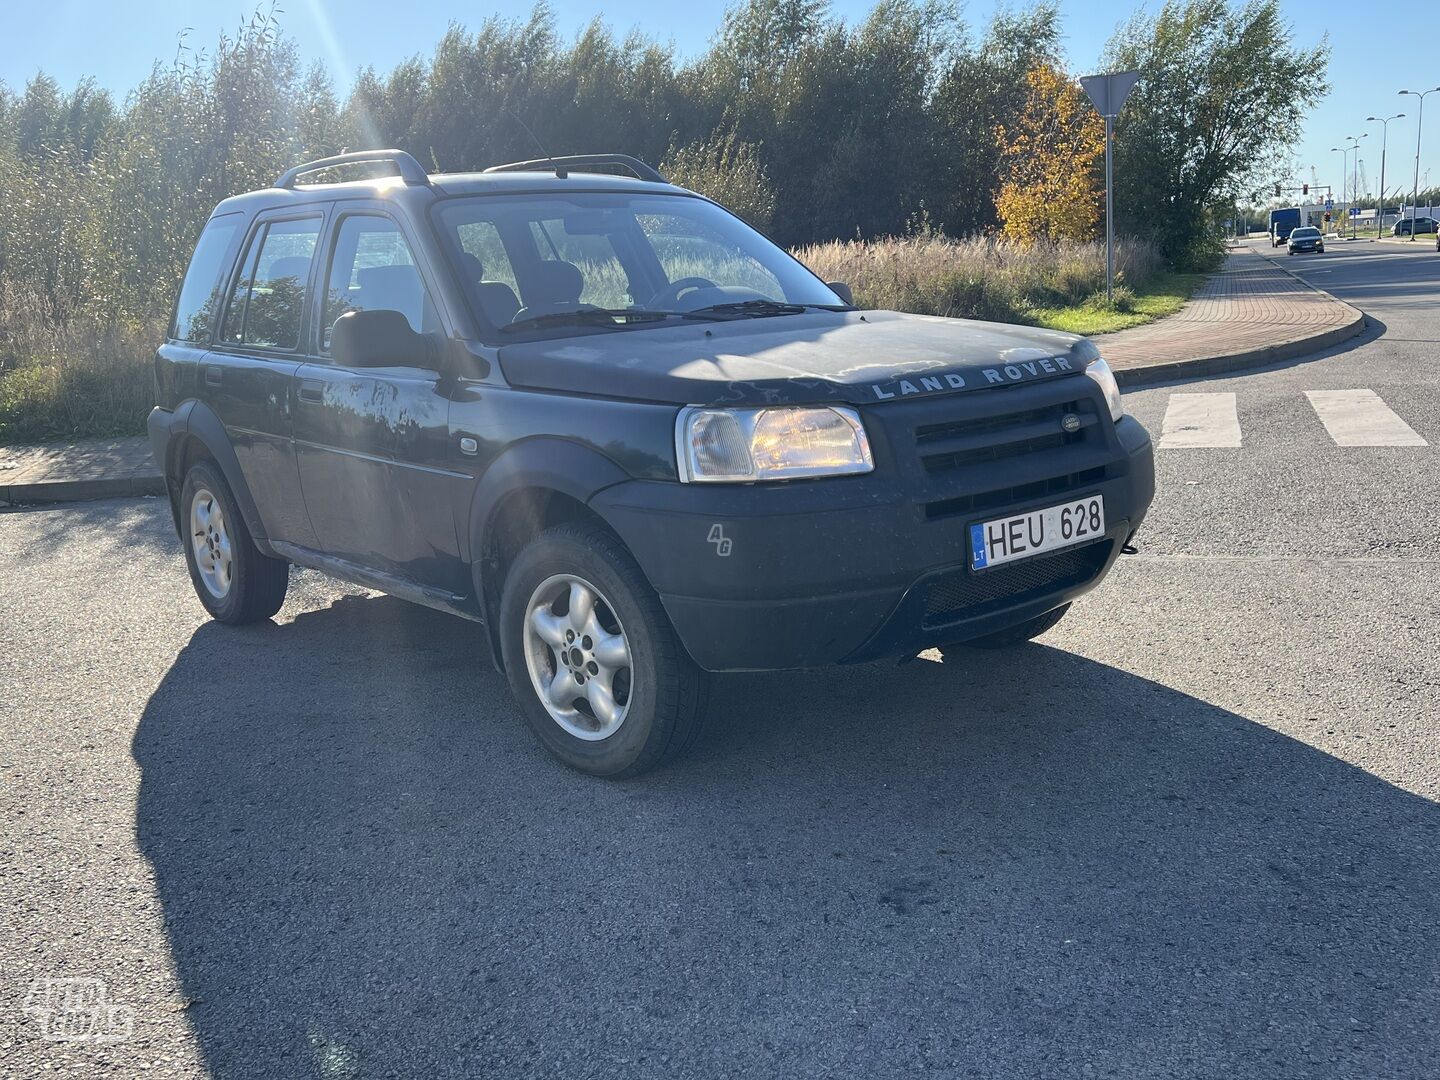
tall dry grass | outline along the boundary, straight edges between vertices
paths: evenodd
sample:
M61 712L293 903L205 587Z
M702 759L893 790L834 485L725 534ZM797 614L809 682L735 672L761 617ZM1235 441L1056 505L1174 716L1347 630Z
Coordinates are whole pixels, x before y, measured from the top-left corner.
M16 288L0 291L0 443L44 442L79 437L102 437L140 433L152 401L152 356L164 333L163 326L99 321L83 314L56 312L39 293Z
M940 236L921 236L866 241L840 241L800 247L792 253L824 280L844 281L851 286L858 306L952 317L1025 322L1028 310L1082 304L1105 288L1105 251L1102 243L1020 245L996 238L980 237L958 240ZM1164 268L1158 249L1146 241L1124 240L1117 242L1116 262L1117 278L1132 289L1140 287Z

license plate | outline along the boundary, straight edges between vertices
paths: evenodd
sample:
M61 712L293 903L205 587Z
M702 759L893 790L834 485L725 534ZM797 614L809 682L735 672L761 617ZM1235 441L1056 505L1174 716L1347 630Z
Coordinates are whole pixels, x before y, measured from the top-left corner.
M1023 514L971 525L972 569L982 569L1075 545L1103 536L1105 528L1103 498L1098 494Z

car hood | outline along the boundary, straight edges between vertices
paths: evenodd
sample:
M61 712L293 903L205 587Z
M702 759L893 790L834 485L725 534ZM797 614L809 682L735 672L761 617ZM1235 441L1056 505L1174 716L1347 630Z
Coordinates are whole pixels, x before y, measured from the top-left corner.
M1080 373L1099 353L1090 341L1072 335L1021 326L878 311L822 312L728 321L692 322L505 345L497 355L507 381L516 386L627 399L694 405L807 403L830 401L873 404L930 395L965 392Z

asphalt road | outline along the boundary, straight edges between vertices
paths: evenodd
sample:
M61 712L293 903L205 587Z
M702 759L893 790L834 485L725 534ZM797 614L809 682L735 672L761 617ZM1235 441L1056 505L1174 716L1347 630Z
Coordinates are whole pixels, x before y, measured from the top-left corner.
M1376 325L1345 350L1271 371L1127 393L1127 405L1158 435L1174 392L1234 393L1241 446L1159 451L1159 498L1135 555L1040 643L975 660L722 679L698 752L669 770L625 785L591 780L554 765L532 742L468 623L299 573L277 623L238 631L203 622L159 500L116 501L0 515L0 1076L327 1077L1434 1076L1440 1059L1440 469L1440 255L1382 244L1339 246L1295 269L1371 313ZM97 1045L43 1041L32 984L51 977L101 979L130 1038ZM1339 447L1304 391L1370 388L1430 446Z

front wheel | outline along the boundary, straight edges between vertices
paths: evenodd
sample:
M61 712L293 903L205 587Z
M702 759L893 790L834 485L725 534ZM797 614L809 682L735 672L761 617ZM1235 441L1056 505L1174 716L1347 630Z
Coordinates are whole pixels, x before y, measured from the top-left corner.
M699 733L708 694L708 675L694 664L678 639L657 596L637 564L613 535L599 526L568 524L545 531L519 553L504 580L500 616L501 651L510 685L530 726L547 749L568 766L599 776L619 778L637 775L683 753Z
M957 644L943 646L939 649L943 656L956 656L963 649L977 648L986 649L998 649L1020 645L1046 632L1059 623L1072 606L1068 603L1049 612L993 633Z

